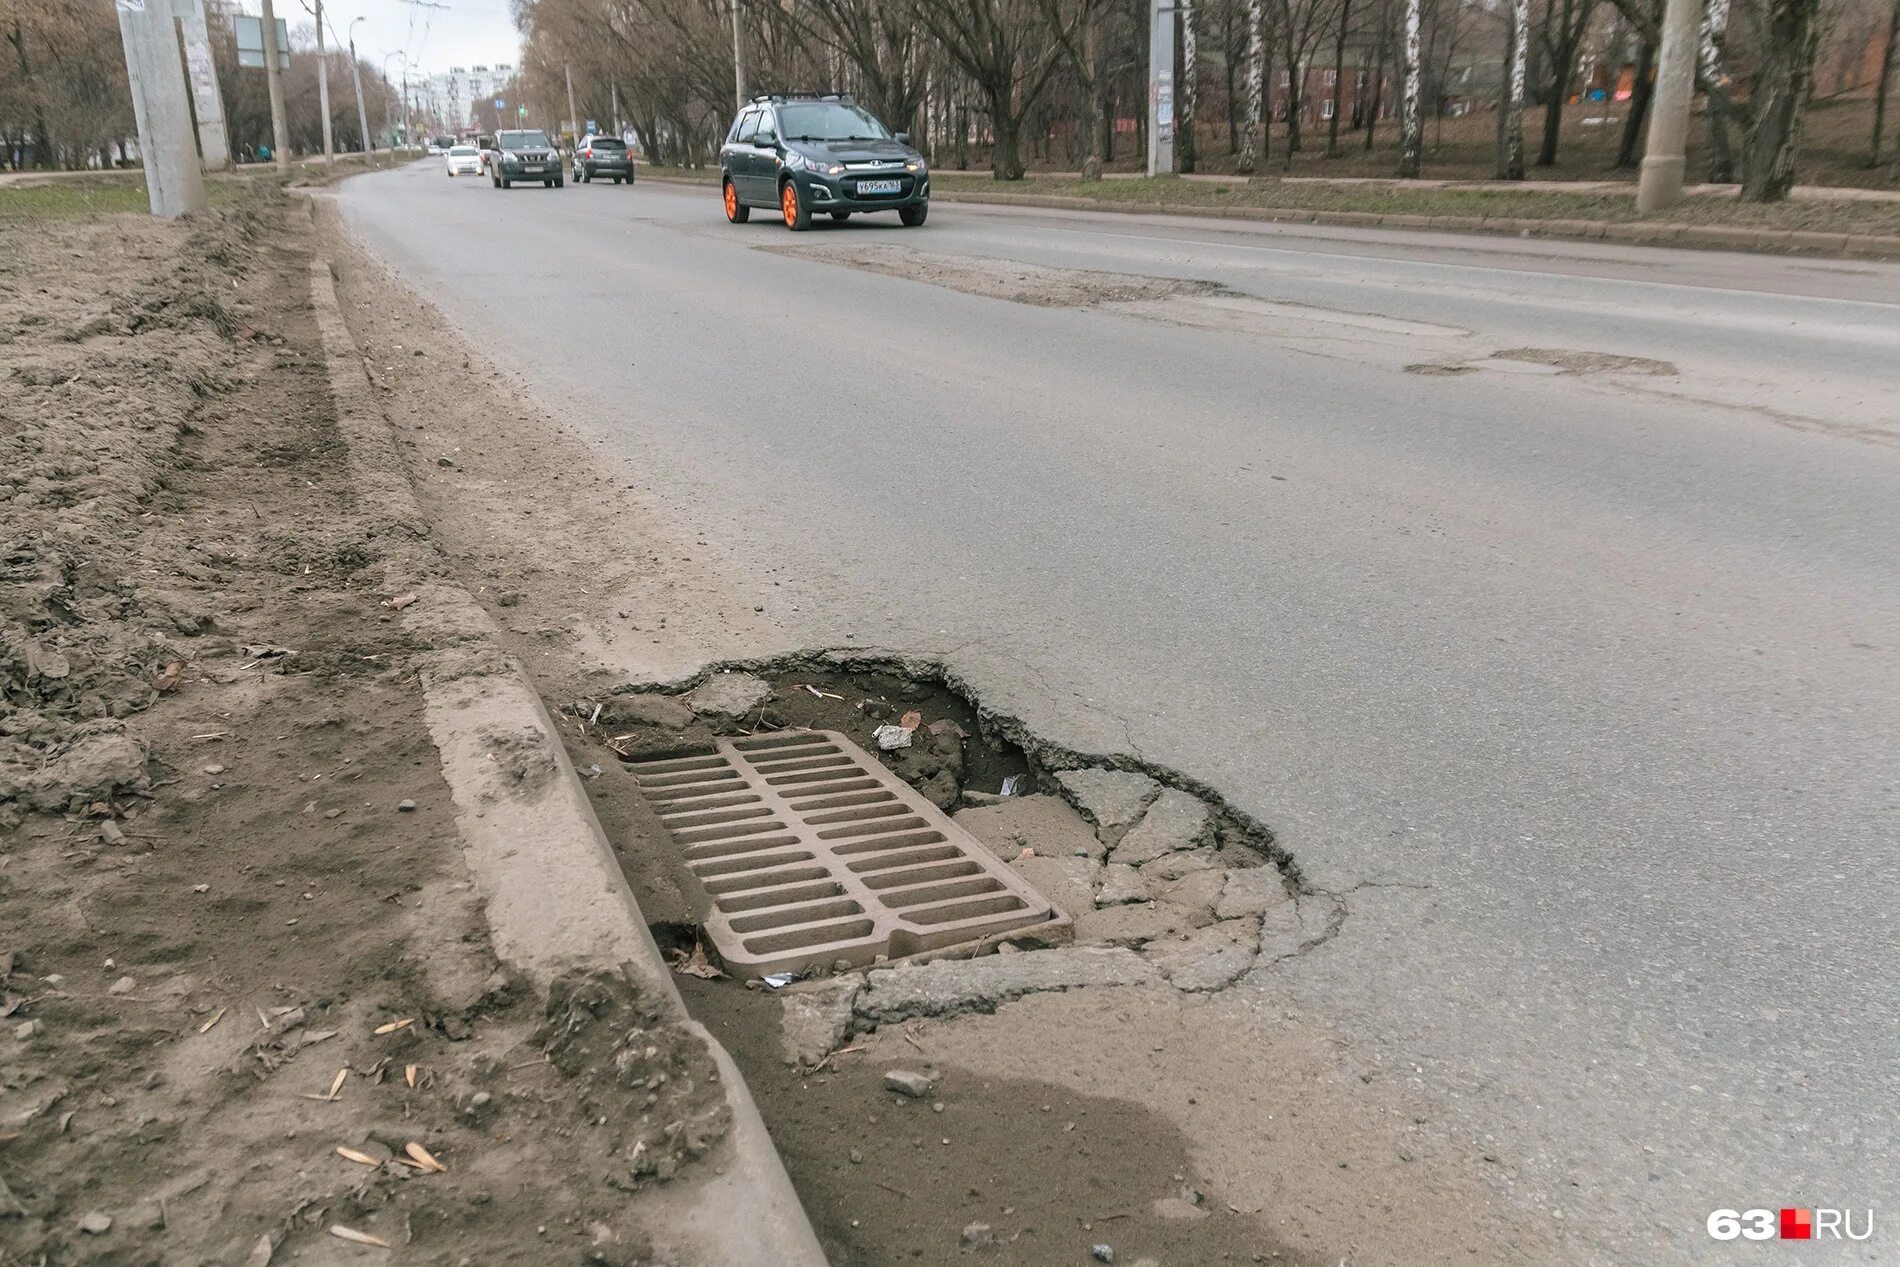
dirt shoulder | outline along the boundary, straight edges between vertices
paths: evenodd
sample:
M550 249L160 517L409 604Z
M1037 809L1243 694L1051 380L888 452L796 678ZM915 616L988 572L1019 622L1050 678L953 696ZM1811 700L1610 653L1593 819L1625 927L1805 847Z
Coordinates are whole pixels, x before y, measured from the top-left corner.
M1281 1010L1253 991L1193 994L1156 976L1146 984L1043 992L857 1025L821 1056L787 1046L785 994L688 974L679 979L691 1010L738 1060L832 1262L1082 1262L1102 1243L1123 1263L1556 1261L1546 1228L1514 1207L1483 1142L1458 1136L1450 1109L1370 1071L1312 1019ZM538 684L642 907L662 941L689 953L704 903L623 763L650 734L656 750L713 733L678 699L640 689L694 677L712 660L766 658L790 652L755 594L744 593L703 543L632 496L626 459L568 427L533 387L491 369L445 318L350 239L332 208L318 214L338 263L339 293L428 520L452 571L486 607ZM865 735L871 714L850 717L853 688L974 731L982 723L939 693L905 694L905 683L804 673L776 678L770 703L720 727L823 725ZM1023 766L979 759L966 747L961 785L945 801L967 814L967 789L988 788ZM453 394L404 369L415 349L466 373ZM916 1100L885 1088L887 1071L922 1068L937 1075L936 1094ZM1286 954L1324 940L1292 931ZM999 842L1027 870L1020 838Z
M659 1003L618 980L574 979L545 997L504 970L492 951L430 729L419 671L441 642L403 614L430 577L429 557L360 494L338 426L308 295L312 245L305 215L261 186L196 225L78 212L0 222L0 406L7 572L0 615L0 1242L10 1263L337 1262L385 1258L385 1244L412 1262L650 1262L651 1207L633 1198L707 1155L725 1132L716 1074Z

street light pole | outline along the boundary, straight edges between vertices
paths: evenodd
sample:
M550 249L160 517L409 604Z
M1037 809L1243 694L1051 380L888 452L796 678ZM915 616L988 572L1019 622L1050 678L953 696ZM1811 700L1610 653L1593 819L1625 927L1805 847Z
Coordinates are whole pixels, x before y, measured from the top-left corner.
M1638 183L1637 209L1644 216L1667 207L1680 198L1686 165L1685 146L1693 95L1695 63L1699 53L1699 0L1666 0L1655 87L1649 113L1648 135Z
M359 118L359 128L367 165L375 152L368 125L365 101L362 89L359 66L354 43L354 26L366 18L359 16L349 24L346 32L352 79Z
M262 15L261 19L266 79L272 120L273 156L277 170L281 173L288 174L290 167L288 134L283 85L279 65L280 49L277 41L276 24L272 0L261 0Z
M1150 0L1150 64L1148 89L1149 112L1147 176L1174 175L1175 4L1175 0Z
M746 98L746 89L741 40L740 15L740 0L731 0L732 32L733 54L735 70L735 108L743 109Z
M580 135L580 124L576 114L571 69L571 64L564 66L566 85L566 92L568 123L577 141Z
M318 67L319 102L321 116L321 133L325 164L334 167L335 159L333 129L330 105L328 70L322 6L322 0L314 0Z
M117 11L149 204L153 215L170 218L206 210L206 193L190 115L184 69L174 16L170 6L118 0Z

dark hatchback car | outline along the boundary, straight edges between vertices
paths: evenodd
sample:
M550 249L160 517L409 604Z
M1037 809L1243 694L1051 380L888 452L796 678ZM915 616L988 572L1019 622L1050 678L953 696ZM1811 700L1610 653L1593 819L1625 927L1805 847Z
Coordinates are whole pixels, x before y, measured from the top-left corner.
M633 158L624 140L617 136L591 133L583 137L573 152L572 173L576 183L589 183L597 177L611 179L616 183L632 183L635 178Z
M772 94L754 98L739 113L721 150L722 192L727 218L734 223L746 223L752 207L775 210L793 231L807 228L813 215L826 214L841 222L855 213L896 211L904 226L922 226L928 216L929 174L924 158L901 132L895 135L847 96L836 94L809 97Z
M550 187L564 187L565 174L561 156L541 130L499 130L494 139L494 148L486 153L491 181L498 188L508 188L516 181L534 182Z

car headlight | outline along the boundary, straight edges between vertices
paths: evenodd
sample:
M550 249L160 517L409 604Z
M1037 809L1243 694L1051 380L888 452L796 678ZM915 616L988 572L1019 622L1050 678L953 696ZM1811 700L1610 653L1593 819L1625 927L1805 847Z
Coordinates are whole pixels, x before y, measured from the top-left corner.
M501 156L504 161L519 161L519 157L516 152L508 150L501 150Z
M810 156L793 151L787 158L787 165L795 169L800 169L819 174L834 176L842 174L845 169L843 164L829 159Z
M908 172L915 173L922 173L926 171L926 163L922 158L906 160L905 167Z

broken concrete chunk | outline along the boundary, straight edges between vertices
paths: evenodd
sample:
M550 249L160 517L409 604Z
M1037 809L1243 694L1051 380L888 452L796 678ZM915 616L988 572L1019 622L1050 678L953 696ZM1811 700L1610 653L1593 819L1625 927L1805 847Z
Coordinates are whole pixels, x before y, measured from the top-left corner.
M1049 795L1033 795L1006 799L997 805L961 810L952 818L999 856L1014 861L1026 847L1043 857L1078 856L1099 861L1106 850L1084 820L1062 798Z
M692 724L695 715L693 709L679 698L657 694L630 693L613 696L599 703L599 713L595 721L598 726L618 729L631 726L651 726L674 730L683 730Z
M1176 881L1191 873L1218 868L1220 864L1216 852L1211 849L1203 848L1186 852L1169 854L1141 866L1139 871L1143 877L1151 882L1166 883Z
M853 1017L853 1003L863 983L858 976L844 976L796 986L782 992L783 1010L781 1037L788 1062L802 1068L812 1067L843 1043L849 1033Z
M928 1098L935 1090L938 1080L936 1075L911 1070L893 1069L885 1072L883 1079L885 1089L916 1099Z
M1138 946L1157 938L1183 935L1212 921L1211 912L1195 911L1170 903L1152 903L1109 906L1076 917L1075 934L1078 942L1105 943L1114 946Z
M1147 882L1136 869L1125 864L1110 863L1103 868L1095 896L1096 902L1103 907L1150 901L1154 895Z
M1224 886L1224 877L1221 872L1212 870L1193 871L1172 882L1156 887L1157 901L1178 905L1197 912L1205 912L1205 918L1200 923L1214 922L1214 908L1220 897Z
M1111 849L1110 860L1137 866L1153 861L1167 854L1191 850L1206 842L1211 826L1209 807L1197 798L1175 789L1167 789L1160 793L1137 824Z
M1152 940L1143 949L1142 954L1166 975L1179 990L1194 992L1220 989L1231 983L1253 963L1258 945L1258 928L1252 918L1219 922L1181 936Z
M1071 947L967 960L939 960L926 964L871 971L854 1009L862 1028L920 1017L948 1016L964 1012L991 1012L1005 1003L1031 993L1072 988L1138 985L1160 980L1157 970L1126 949L1103 947Z
M1102 829L1110 841L1136 822L1161 791L1160 784L1148 776L1135 772L1091 768L1058 772L1056 778L1068 796L1088 819Z
M1262 916L1260 956L1263 962L1292 956L1325 936L1338 910L1337 899L1308 894L1271 908Z
M1045 857L1038 853L1018 859L1011 865L1063 914L1071 918L1095 908L1095 887L1102 865L1090 858L1073 856Z
M742 720L771 699L772 691L770 685L758 677L748 673L728 672L714 675L684 697L686 703L695 713L734 720Z
M1221 920L1261 914L1292 901L1281 872L1273 866L1229 869L1221 896L1215 908L1216 914Z

